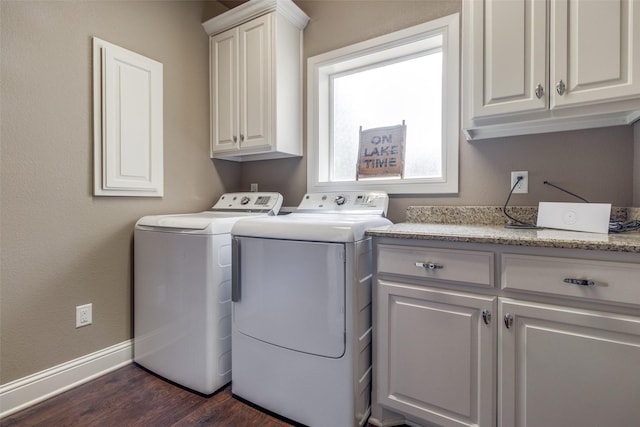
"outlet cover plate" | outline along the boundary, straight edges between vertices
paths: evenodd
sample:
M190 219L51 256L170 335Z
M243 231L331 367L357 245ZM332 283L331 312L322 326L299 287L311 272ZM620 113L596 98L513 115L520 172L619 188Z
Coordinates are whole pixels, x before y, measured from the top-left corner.
M538 207L537 226L541 227L575 231L580 231L606 234L609 230L609 223L611 211L611 204L597 203L572 203L550 202L540 202Z
M92 303L83 305L79 306L76 306L76 328L86 326L92 324Z
M511 179L510 188L513 188L513 193L514 194L524 194L528 193L528 171L511 171ZM518 175L523 177L523 178L514 189L513 187L516 183Z

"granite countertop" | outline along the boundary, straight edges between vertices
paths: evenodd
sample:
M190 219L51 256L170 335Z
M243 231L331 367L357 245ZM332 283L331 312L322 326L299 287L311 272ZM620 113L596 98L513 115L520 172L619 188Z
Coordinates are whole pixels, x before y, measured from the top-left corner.
M612 234L603 234L547 229L522 229L506 228L502 216L495 213L501 209L494 207L436 207L409 207L407 211L408 222L368 230L367 234L371 236L424 240L476 243L487 243L524 246L614 251L640 253L640 231ZM623 217L627 214L621 211L616 213ZM637 215L634 209L631 216ZM523 211L523 216L528 213ZM471 217L466 213L472 213ZM475 217L476 223L472 223Z

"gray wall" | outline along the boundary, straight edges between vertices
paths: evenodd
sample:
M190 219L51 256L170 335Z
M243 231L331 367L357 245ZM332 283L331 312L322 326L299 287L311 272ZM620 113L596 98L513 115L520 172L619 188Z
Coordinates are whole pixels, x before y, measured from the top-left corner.
M206 210L224 191L238 188L240 165L224 162L213 164L209 157L208 37L201 26L203 10L201 2L169 1L0 1L1 163L0 381L4 383L127 340L132 336L131 319L132 267L132 234L135 221L145 214ZM164 164L165 194L164 198L92 197L93 161L91 75L91 40L93 35L164 63ZM93 302L93 325L75 330L75 305Z

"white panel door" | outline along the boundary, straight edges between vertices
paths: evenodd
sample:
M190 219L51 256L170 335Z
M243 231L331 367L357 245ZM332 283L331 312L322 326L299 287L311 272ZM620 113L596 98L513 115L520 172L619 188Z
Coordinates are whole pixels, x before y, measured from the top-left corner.
M94 158L94 194L99 195L134 196L163 196L163 75L161 63L94 37Z
M234 150L238 148L239 138L239 127L238 118L239 114L238 69L238 43L239 34L238 29L235 28L210 38L210 47L211 125L211 149L212 153Z
M239 60L240 72L240 144L242 149L265 146L269 146L269 134L273 106L270 104L273 98L272 67L271 41L272 37L272 15L266 15L239 26L240 54Z
M634 97L640 94L640 3L636 1L618 0L587 1L581 0L557 0L552 2L550 47L551 46L551 108Z
M640 318L590 311L501 299L499 317L513 319L510 328L500 325L501 356L499 370L499 427L565 426L596 427L605 426L637 426L640 419Z
M376 293L378 312L376 338L377 400L382 405L410 415L415 418L444 426L486 426L495 425L495 324L487 317L487 324L483 319L483 309L495 314L497 298L451 292L444 290L378 280Z
M527 111L543 110L547 109L547 69L546 36L547 32L546 17L546 3L542 0L476 0L468 2L473 18L471 31L474 35L472 42L472 60L465 66L472 67L473 93L472 115L474 118L499 114Z
M239 297L234 298L233 309L233 321L237 330L244 335L278 346L306 353L335 358L341 357L345 350L345 244L250 238L235 238L239 274L234 285L239 287Z

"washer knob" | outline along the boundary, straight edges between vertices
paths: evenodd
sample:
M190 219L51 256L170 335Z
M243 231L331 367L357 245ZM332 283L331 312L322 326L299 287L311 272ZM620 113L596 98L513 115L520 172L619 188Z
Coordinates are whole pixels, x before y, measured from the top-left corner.
M250 197L246 196L242 197L240 201L241 205L247 205L250 201Z
M337 205L339 206L343 205L346 201L346 197L342 195L338 195L340 196L336 196L335 200L334 200Z

